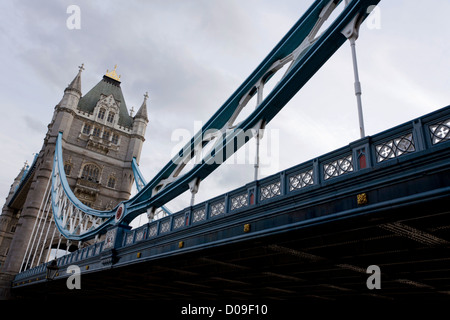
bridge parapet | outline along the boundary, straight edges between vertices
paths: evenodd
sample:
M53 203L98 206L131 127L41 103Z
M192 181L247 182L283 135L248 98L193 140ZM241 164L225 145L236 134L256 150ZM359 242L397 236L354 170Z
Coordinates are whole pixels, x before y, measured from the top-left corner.
M301 194L306 195L315 190L330 186L338 190L352 183L352 179L372 171L381 171L385 168L394 166L449 147L450 133L450 105L434 112L375 135L358 140L344 147L280 172L208 200L132 230L122 225L116 226L108 230L105 240L56 259L61 271L74 263L91 269L102 269L111 267L116 261L116 253L119 249L135 246L146 241L162 241L169 236L188 229L195 230L215 223L226 217L237 217L277 201ZM13 285L18 286L45 279L47 263L28 270L16 275ZM364 204L367 199L358 196L358 204ZM180 249L185 245L182 240L177 242ZM139 259L140 253L134 253L135 257Z
M396 161L401 157L405 157L409 154L425 151L438 145L450 139L450 106L375 135L358 140L344 147L324 155L249 184L173 214L133 230L125 231L120 247L130 245L143 240L157 237L180 229L185 227L199 224L231 214L236 214L255 206L262 205L279 197L285 197L293 193L306 192L312 188L319 188L328 184L336 184L342 176L380 167L389 162Z

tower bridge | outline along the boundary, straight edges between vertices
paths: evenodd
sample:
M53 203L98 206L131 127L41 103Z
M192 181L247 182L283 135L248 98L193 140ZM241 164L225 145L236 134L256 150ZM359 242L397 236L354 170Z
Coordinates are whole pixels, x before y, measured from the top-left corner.
M342 148L206 201L133 229L121 225L107 232L105 240L57 259L58 273L51 283L46 280L48 262L18 274L13 281L13 290L19 297L34 297L47 286L54 297L147 299L169 300L181 298L214 301L218 300L285 299L300 301L330 299L409 301L418 298L424 301L447 301L449 297L448 256L449 242L447 233L449 217L448 204L450 197L450 146L449 141L450 106L373 136L363 138ZM369 290L366 285L367 267L377 265L381 270L381 290ZM66 269L74 264L81 269L82 290L67 290L66 283L71 274Z
M92 299L97 298L143 298L157 301L178 299L220 301L229 300L255 300L320 301L324 300L399 301L418 299L425 301L447 301L450 297L450 279L448 274L450 171L450 105L372 136L365 136L355 45L360 25L379 0L316 0L254 71L192 138L153 178L147 181L139 170L139 159L148 121L146 93L143 103L134 116L128 112L116 70L107 71L102 80L85 95L81 94L82 65L57 106L42 148L32 164L21 172L14 182L2 213L2 244L8 253L2 260L1 288L4 296L22 299L39 297ZM260 180L256 162L254 181L198 204L194 202L179 212L172 212L166 204L189 190L193 200L203 180L246 143L262 139L262 131L288 102L348 39L352 48L356 98L360 123L361 138L343 147ZM147 214L149 222L133 230L129 223L141 214ZM263 90L271 77L287 69L275 86L268 93ZM73 270L79 270L82 289L69 288ZM256 106L243 121L236 121L255 96ZM343 11L325 28L325 23L340 4ZM52 249L66 248L66 254L52 257ZM189 169L185 164L200 157L200 161ZM131 189L134 182L138 192L132 196ZM372 276L369 270L381 270Z

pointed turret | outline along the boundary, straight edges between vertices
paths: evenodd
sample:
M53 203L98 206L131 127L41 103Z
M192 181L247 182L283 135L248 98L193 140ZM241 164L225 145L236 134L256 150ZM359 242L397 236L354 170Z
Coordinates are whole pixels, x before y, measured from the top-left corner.
M79 65L79 71L75 78L72 81L65 90L65 92L71 90L73 90L79 93L81 97L82 92L81 91L81 73L84 69L84 65L83 63L80 67Z
M63 109L65 108L75 110L77 106L82 94L81 89L81 73L84 69L84 64L82 64L79 68L78 74L75 77L72 81L66 88L64 91L64 94L58 106Z
M148 93L144 93L144 100L141 106L137 112L133 119L133 124L132 137L129 144L128 150L127 157L130 161L134 158L139 162L142 145L145 140L145 134L147 125L149 121L147 114L147 107L146 102L148 98Z
M146 102L148 98L148 93L146 92L144 96L144 100L141 106L136 114L134 118L141 118L148 122L147 107Z
M56 137L59 131L64 131L64 128L70 128L73 118L76 113L77 107L82 95L81 88L81 73L84 69L84 63L79 68L79 70L77 74L70 84L65 88L63 96L60 102L56 105L52 120L52 121L49 125L49 130L48 134ZM46 136L46 141L48 138Z

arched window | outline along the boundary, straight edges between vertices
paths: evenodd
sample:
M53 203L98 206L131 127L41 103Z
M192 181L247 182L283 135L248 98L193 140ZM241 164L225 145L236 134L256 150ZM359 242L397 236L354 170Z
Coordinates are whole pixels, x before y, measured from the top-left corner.
M107 185L110 188L115 188L116 180L117 179L113 176L110 176L108 180Z
M112 143L116 144L117 145L119 141L119 136L117 134L113 134L112 139Z
M101 129L97 127L94 127L93 134L94 136L99 137L100 137Z
M90 134L91 126L88 124L84 124L83 131L84 134Z
M92 164L88 164L83 167L81 178L82 179L95 182L98 182L100 170L96 165Z
M111 123L113 122L115 114L113 112L109 112L107 119L108 122Z
M64 169L66 176L69 176L71 172L72 167L71 163L67 162L64 165Z
M110 136L110 132L108 131L104 131L102 137L104 140L109 140Z
M100 119L104 119L104 115L105 117L106 110L102 108L102 109L99 110L98 117Z

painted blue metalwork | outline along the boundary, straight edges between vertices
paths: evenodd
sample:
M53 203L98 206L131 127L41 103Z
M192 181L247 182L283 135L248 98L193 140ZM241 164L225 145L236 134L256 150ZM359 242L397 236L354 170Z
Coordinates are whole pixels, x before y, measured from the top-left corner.
M374 218L364 221L383 221L382 216L391 222L391 215L401 208L407 208L406 212L421 212L413 207L422 205L430 210L436 207L448 212L448 200L450 196L450 144L446 128L437 136L440 140L436 141L437 129L450 122L450 106L439 110L375 135L361 139L341 148L258 181L254 181L244 186L175 213L158 221L153 221L131 231L121 225L108 231L114 239L112 246L105 240L59 258L57 262L62 271L72 264L89 267L90 272L105 270L105 266L118 267L212 247L219 247L229 243L261 238L341 220L370 215ZM383 161L377 161L377 146L412 133L415 145L423 147L412 152L398 154ZM353 171L328 177L325 171L325 165L358 153L364 148L364 161L352 156ZM18 274L13 281L16 286L25 286L33 282L43 281L46 269L46 263ZM357 194L367 194L367 203L358 203ZM111 264L111 249L116 249L118 259ZM270 191L262 198L258 194L268 186ZM251 224L251 232L242 231L245 224ZM67 273L60 272L59 279L67 278ZM178 244L181 240L184 244L181 248ZM121 229L120 238L116 229ZM448 242L443 242L444 247L448 247ZM280 188L272 187L279 183ZM233 199L237 200L233 208Z
M191 140L190 144L184 147L175 158L171 161L133 198L127 204L127 211L123 220L128 222L151 206L158 207L189 189L189 183L197 178L204 179L220 165L220 161L211 161L216 154L223 155L223 162L241 146L235 146L234 139L244 132L248 133L257 126L259 122L268 123L282 108L321 67L346 40L345 36L341 32L355 17L360 16L361 21L365 18L369 7L377 4L380 0L355 0L350 2L332 24L315 41L300 54L291 66L289 71L272 91L245 120L222 136L215 149L215 153L210 155L181 177L155 193L163 180L169 178L177 168L177 163L183 162L183 154L186 150L191 151L204 142L202 138L211 130L221 130L234 115L242 98L248 93L252 91L260 80L267 81L272 75L270 71L275 62L286 57L302 44L316 24L324 8L333 1L316 1L259 66L202 128Z
M257 130L267 124L309 80L347 39L342 32L355 19L362 21L367 17L370 7L376 5L381 0L350 0L341 13L322 34L316 37L315 33L322 25L324 15L339 4L341 0L317 0L312 5L255 70L206 123L203 127L179 153L163 167L161 171L134 196L111 211L99 212L84 205L71 193L64 176L64 170L60 168L59 175L69 200L73 202L75 207L89 215L105 218L101 226L84 234L76 236L61 229L63 235L70 239L87 239L101 232L105 232L107 226L114 224L129 224L134 218L150 209L163 207L166 203L188 190L190 182L203 180L241 147L246 141L239 145L234 142L244 133L250 138L256 134ZM290 61L291 65L285 75L268 95L261 101L253 112L239 124L233 124L248 99L257 94L261 85L268 81L285 61ZM197 150L210 142L204 137L213 130L220 133L215 142L214 149L189 171L179 177L179 173L183 168L182 163L190 156L194 155ZM59 156L58 165L61 167L63 157ZM62 149L59 142L59 146L58 153Z
M104 211L95 210L84 204L75 196L69 185L65 174L62 153L62 132L57 136L53 166L51 188L51 202L54 220L59 232L66 238L74 240L80 240L93 237L104 229L114 221L114 215L116 210ZM84 212L88 217L94 217L106 220L97 227L85 232L81 235L76 235L73 230L67 228L68 223L71 223L67 220L73 218L64 214L63 210L67 210L76 216L76 210L81 216Z
M20 191L28 181L29 178L31 177L34 170L36 166L38 155L36 152L32 164L27 166L27 167L23 174L19 183L16 187L14 191L14 195L12 196L10 201L8 202L8 206L12 206L11 205Z
M139 193L147 183L140 170L135 157L133 157L132 164L132 168L134 176L136 187ZM164 206L162 206L161 209L167 214L172 214L172 212Z
M138 192L140 192L145 185L147 184L142 174L139 169L139 167L136 161L136 159L137 158L133 157L132 164L132 168L134 176L136 187Z

